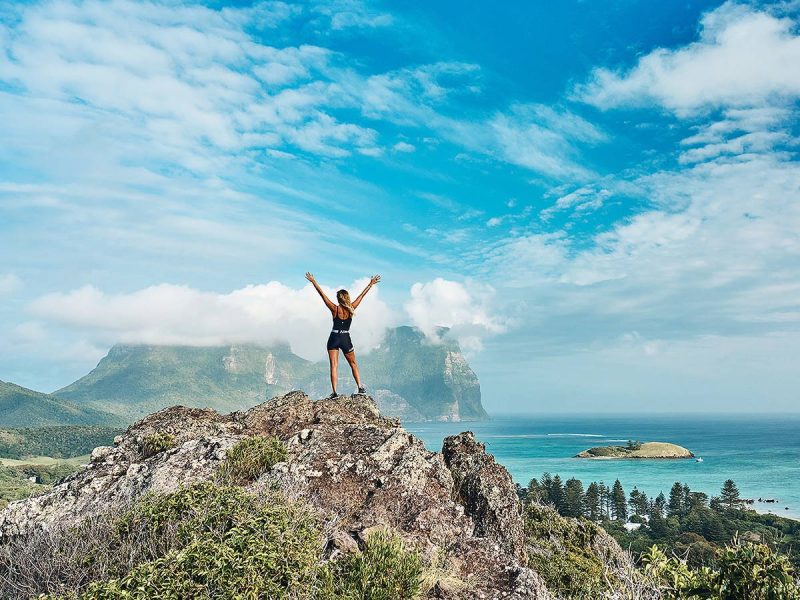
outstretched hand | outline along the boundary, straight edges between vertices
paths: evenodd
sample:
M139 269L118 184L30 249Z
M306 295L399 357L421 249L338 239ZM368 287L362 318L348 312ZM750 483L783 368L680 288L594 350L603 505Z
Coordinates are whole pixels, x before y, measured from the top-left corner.
M314 276L310 272L306 272L305 277L307 280L313 283L315 282Z
M371 285L374 285L380 282L381 278L381 276L376 274L377 275L372 276L370 282Z

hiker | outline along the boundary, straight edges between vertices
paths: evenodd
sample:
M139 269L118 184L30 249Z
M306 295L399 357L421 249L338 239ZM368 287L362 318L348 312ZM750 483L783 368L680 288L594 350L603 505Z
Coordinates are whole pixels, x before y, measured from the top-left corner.
M355 300L351 302L349 292L344 289L338 290L336 297L338 304L334 304L325 294L311 273L307 272L305 276L312 284L332 314L333 320L333 327L327 342L327 348L330 365L330 378L332 389L329 399L334 399L338 397L337 388L337 375L340 349L344 354L345 358L350 366L358 389L357 394L366 394L366 389L362 384L356 360L354 349L349 332L350 327L355 311L369 290L381 280L380 275L374 275L367 286Z

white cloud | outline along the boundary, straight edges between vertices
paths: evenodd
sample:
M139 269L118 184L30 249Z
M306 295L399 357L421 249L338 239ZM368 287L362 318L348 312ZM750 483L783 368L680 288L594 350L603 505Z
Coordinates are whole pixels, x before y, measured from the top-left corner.
M375 147L375 131L352 123L340 123L331 114L337 92L330 79L336 74L331 51L310 44L277 48L258 43L248 34L246 26L255 23L274 25L293 13L280 4L263 3L255 9L214 9L154 2L77 2L61 0L19 8L19 22L0 26L0 79L11 85L14 93L48 102L47 112L70 113L94 125L113 122L118 137L121 125L135 133L150 162L159 158L195 171L218 169L220 163L204 160L209 154L236 157L248 149L303 151L328 156L346 156L352 152ZM34 105L28 105L25 112L34 112Z
M22 288L22 282L20 278L13 273L8 273L4 274L0 274L0 296L13 294Z
M411 153L416 150L415 146L409 143L403 141L399 141L393 146L393 150L397 152L406 153Z
M612 194L610 190L593 186L583 186L575 190L558 198L554 205L540 212L540 216L545 220L552 218L556 213L568 210L571 210L573 214L579 214L594 211L602 207L604 203Z
M333 31L355 28L361 29L368 28L379 28L391 26L396 21L391 14L373 8L370 3L360 0L326 0L313 5L313 10L329 19L330 26Z
M699 41L678 49L657 49L638 60L636 66L626 72L616 72L601 68L594 71L590 82L578 88L576 96L601 108L629 105L659 104L679 114L689 114L698 110L720 106L735 107L758 106L766 102L792 101L800 96L800 36L796 35L797 22L742 4L728 2L702 17Z
M782 155L758 154L727 160L716 159L679 171L663 171L636 179L641 195L649 198L655 208L645 210L592 237L589 243L559 234L526 233L508 237L490 251L486 268L507 285L518 287L530 311L527 325L542 326L541 338L566 340L554 326L568 327L570 320L579 320L572 343L594 339L610 339L625 331L638 330L644 335L666 338L706 335L725 335L745 332L768 334L778 328L786 331L800 329L800 302L796 283L800 280L800 178L800 166Z
M488 148L495 148L500 157L507 161L556 178L570 178L585 179L591 174L589 170L578 163L577 144L597 144L606 139L604 134L596 127L581 117L566 111L559 112L547 106L519 104L511 107L508 112L496 114L487 125L491 140Z
M412 324L418 327L432 340L437 341L440 336L439 328L446 327L450 329L447 335L457 339L463 348L476 351L482 347L482 339L488 335L500 333L506 329L506 319L492 308L494 290L490 287L470 281L464 283L438 278L426 283L416 283L411 287L410 298L405 305L405 309L411 319Z
M286 340L298 355L315 361L325 356L324 345L330 330L330 314L310 284L298 289L273 281L262 285L252 285L224 294L202 291L185 286L162 284L125 294L107 294L92 286L86 286L67 293L48 294L33 301L28 309L32 316L49 327L59 327L75 330L93 345L106 346L116 343L145 344L170 344L204 346L238 343L273 343ZM395 314L381 299L379 289L375 287L358 308L352 334L357 350L368 351L379 343L386 327L394 325ZM34 321L26 325L24 333L36 333L42 327ZM367 280L359 280L352 284L353 296L366 285ZM325 289L329 297L334 297L336 289Z

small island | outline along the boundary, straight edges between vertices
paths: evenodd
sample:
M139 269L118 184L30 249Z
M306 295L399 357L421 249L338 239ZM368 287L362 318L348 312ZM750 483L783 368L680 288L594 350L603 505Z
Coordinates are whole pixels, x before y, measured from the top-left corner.
M594 447L577 454L575 458L600 459L678 459L693 458L694 454L684 447L674 444L663 442L637 442L631 441L625 446L606 446Z

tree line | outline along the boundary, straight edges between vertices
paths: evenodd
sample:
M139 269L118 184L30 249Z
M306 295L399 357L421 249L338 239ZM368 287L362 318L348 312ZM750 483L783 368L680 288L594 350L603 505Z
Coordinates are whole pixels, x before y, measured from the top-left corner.
M744 502L734 481L729 479L723 484L719 496L709 497L706 493L691 490L686 483L675 482L667 498L662 492L653 498L634 487L627 496L619 478L610 486L603 481L590 483L585 489L581 480L572 477L564 483L560 476L545 472L539 479L532 478L527 487L518 490L523 500L552 505L563 517L584 517L595 522L608 520L642 522L652 518L685 517L695 508L708 507L715 509L732 509L740 507Z

